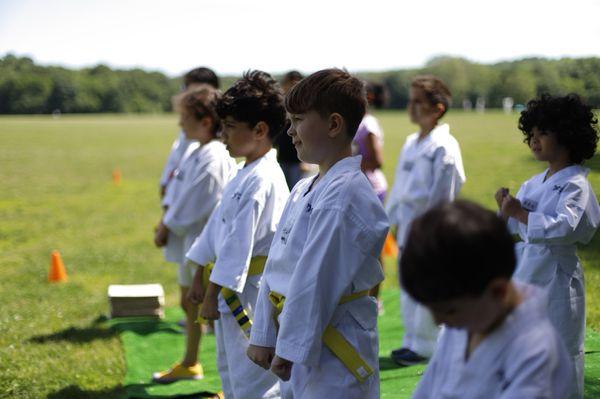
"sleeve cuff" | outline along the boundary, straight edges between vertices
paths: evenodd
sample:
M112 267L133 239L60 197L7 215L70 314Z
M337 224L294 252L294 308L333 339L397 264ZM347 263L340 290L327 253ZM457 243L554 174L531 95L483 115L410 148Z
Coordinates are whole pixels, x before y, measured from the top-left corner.
M313 366L317 365L320 353L312 353L309 349L299 346L284 339L278 338L276 346L276 355L284 359L291 361L295 363L302 364L309 366Z
M246 274L244 273L240 275L232 276L223 272L223 269L227 269L227 265L216 263L214 268L210 276L210 281L218 285L229 289L241 294L245 286L246 280Z
M530 212L528 216L527 235L530 240L537 240L541 239L545 236L544 221L544 214L537 212Z
M186 258L201 266L205 266L213 260L209 258L202 250L199 245L195 245L196 241L190 249L186 254Z
M252 327L250 340L250 344L257 346L275 348L277 340L276 336L274 332L270 333L261 331L258 331Z

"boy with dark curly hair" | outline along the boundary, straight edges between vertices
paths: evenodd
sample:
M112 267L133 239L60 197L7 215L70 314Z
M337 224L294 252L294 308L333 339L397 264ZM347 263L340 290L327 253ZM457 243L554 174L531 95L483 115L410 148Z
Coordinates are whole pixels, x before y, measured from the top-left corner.
M492 212L472 202L459 200L432 208L413 222L401 260L401 286L430 310L436 322L444 325L435 353L413 395L413 399L459 398L464 399L517 399L531 398L564 399L572 371L572 365L562 341L548 319L546 294L541 288L511 280L516 264L513 239L502 219Z
M264 370L245 357L261 277L271 243L289 193L285 178L276 158L276 152L272 147L275 136L280 133L285 122L285 111L282 92L276 81L265 72L251 71L246 74L224 93L217 105L217 113L223 121L223 139L232 157L244 157L245 161L236 176L225 186L220 204L212 214L206 226L187 254L187 258L198 266L189 294L191 301L197 304L202 303L200 314L204 319L215 320L215 331L217 342L217 363L225 397L229 399L274 398L279 397L279 387L276 376Z
M597 121L591 109L575 94L557 97L545 95L528 103L519 120L519 128L525 136L524 141L530 148L536 160L547 163L547 169L524 183L514 198L507 188L499 188L495 195L501 215L506 219L511 232L519 235L522 241L517 244L518 264L514 279L544 287L549 292L549 317L563 339L575 366L575 375L571 383L571 398L583 398L584 367L585 305L585 292L583 270L576 254L576 244L590 242L600 222L600 207L587 177L589 169L582 166L585 160L590 158L595 154L598 138Z

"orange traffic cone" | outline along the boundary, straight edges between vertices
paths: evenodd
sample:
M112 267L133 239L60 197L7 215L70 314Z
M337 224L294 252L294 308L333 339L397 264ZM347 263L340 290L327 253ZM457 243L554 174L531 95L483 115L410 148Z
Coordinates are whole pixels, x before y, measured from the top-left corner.
M59 251L53 250L51 256L51 261L48 279L49 282L66 282L68 280L66 270Z
M382 252L382 256L387 257L397 258L398 256L398 247L396 241L393 236L394 235L388 234L387 238L386 238Z
M115 168L112 173L113 183L116 185L120 185L121 183L121 179L122 175L120 170L119 168Z

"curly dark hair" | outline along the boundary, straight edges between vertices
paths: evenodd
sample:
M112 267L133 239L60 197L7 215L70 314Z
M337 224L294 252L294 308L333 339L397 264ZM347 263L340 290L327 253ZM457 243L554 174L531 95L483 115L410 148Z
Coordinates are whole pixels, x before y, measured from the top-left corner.
M554 133L559 144L569 150L570 160L575 164L582 164L586 159L590 159L595 153L598 140L598 121L593 112L591 107L585 104L577 94L569 94L565 96L555 96L544 94L539 98L529 101L525 110L521 112L518 128L525 134L524 142L529 145L533 135L532 131L534 127L538 128L542 134Z
M268 73L257 70L252 70L244 73L242 78L235 82L232 87L225 92L217 105L217 112L222 119L230 116L237 121L247 123L253 128L257 123L262 121L267 124L269 129L268 134L272 141L283 129L285 123L286 117L284 105L283 93L278 83Z
M331 113L339 113L345 121L347 136L352 140L366 111L366 90L363 82L345 70L334 68L318 71L303 79L290 90L286 97L285 104L287 111L291 113L299 114L314 110L324 117L328 117Z

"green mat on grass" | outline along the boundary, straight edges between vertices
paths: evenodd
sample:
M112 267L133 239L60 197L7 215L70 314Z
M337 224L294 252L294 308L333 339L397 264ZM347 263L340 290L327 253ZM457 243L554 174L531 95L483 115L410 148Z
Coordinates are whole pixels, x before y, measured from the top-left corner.
M182 357L185 338L176 322L183 316L179 308L166 310L166 318L161 321L143 318L116 319L111 322L115 328L120 331L125 353L127 371L124 383L129 398L159 398L188 396L201 397L203 393L216 392L220 389L220 382L216 369L214 336L203 336L201 356L206 378L199 381L183 381L167 385L153 384L150 378L152 372L167 368ZM381 398L409 398L424 370L424 366L399 368L388 357L390 351L398 347L402 336L402 327L399 315L399 295L397 289L387 289L382 292L384 302L385 314L379 318ZM586 338L585 399L600 398L600 334L588 330Z
M216 344L214 335L209 335L202 337L201 355L205 375L205 379L194 381L180 381L169 384L157 384L152 382L151 377L153 372L163 370L168 368L181 359L184 350L185 336L181 327L176 324L184 315L178 307L177 309L166 309L166 317L162 320L151 318L123 318L111 320L111 325L119 331L124 349L127 372L123 383L128 398L166 398L192 396L199 397L218 392L220 388L220 380L217 372L215 358Z

